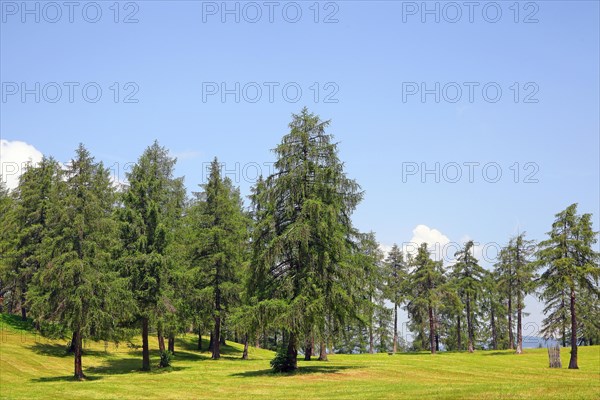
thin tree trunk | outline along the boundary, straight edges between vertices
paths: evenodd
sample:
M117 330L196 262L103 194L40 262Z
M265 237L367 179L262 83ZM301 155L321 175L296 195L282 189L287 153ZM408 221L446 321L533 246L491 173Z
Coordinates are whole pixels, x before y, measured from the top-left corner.
M571 290L570 301L571 323L571 352L569 364L569 369L578 369L578 358L577 335L577 330L576 307L576 296L574 288L572 286Z
M312 334L310 334L310 337L306 340L305 347L305 352L304 350L305 355L304 360L307 361L311 361L312 353L313 349L312 344L313 340L312 339Z
M76 332L73 332L72 336L72 340L71 340L69 348L67 352L70 353L74 353L75 351L76 343L75 343L77 339L76 336Z
M461 318L459 314L457 317L457 350L460 351L462 350L462 341L461 322Z
M369 353L372 354L374 353L374 344L373 325L373 321L372 314L370 318L369 329Z
M202 337L201 330L199 330L198 335L197 349L198 351L202 351Z
M433 316L433 309L430 304L428 308L429 320L430 330L429 334L430 344L430 349L432 354L436 354L435 341L435 326Z
M326 350L326 343L325 339L323 339L320 344L320 352L318 360L321 361L328 361L327 351Z
M247 333L244 337L244 346L242 358L243 360L247 360L248 358L248 344L249 340L248 335Z
M210 334L210 335L208 351L212 353L213 352L214 344L214 333L211 329Z
M473 341L474 341L473 334L472 317L471 312L471 304L469 295L467 293L466 305L467 319L468 341L468 352L473 354L474 350L474 346Z
M509 349L512 350L514 349L514 339L512 327L512 291L513 290L509 289L508 306L508 319L509 341ZM513 283L509 283L510 286Z
M394 304L394 334L393 353L396 353L397 351L398 335L398 326L397 328L398 321L398 317L397 306L398 305Z
M215 360L220 358L220 317L216 315L215 319L214 334L213 336L212 359L216 359Z
M74 378L78 380L83 380L85 377L82 370L82 341L80 331L76 331L72 334L75 339L74 360Z
M159 350L161 353L165 352L165 344L163 332L160 322L157 331L157 336L158 340Z
M169 334L168 341L168 351L172 353L173 354L175 354L175 337L173 334Z
M492 348L493 350L497 350L497 336L495 319L495 315L493 306L492 304L491 311L491 321L492 341Z
M522 335L522 315L521 298L521 294L519 291L518 295L517 316L517 343L516 354L521 354L523 350L522 349L522 344L523 340Z
M27 313L25 305L26 299L25 300L25 296L24 292L21 296L21 304L20 302L21 308L21 317L22 321L26 321L27 319Z
M291 366L292 370L296 370L297 368L297 356L296 339L295 334L290 332L288 343L287 354L288 358L291 362Z
M563 310L562 321L562 347L566 347L567 346L566 341L567 336L566 331L567 330L566 325L566 319L564 314L565 314L564 310L566 309L565 300L565 296L564 291L561 300L561 309Z
M143 317L141 322L142 324L142 354L143 358L142 369L144 371L150 371L150 357L149 353L148 332L148 318Z

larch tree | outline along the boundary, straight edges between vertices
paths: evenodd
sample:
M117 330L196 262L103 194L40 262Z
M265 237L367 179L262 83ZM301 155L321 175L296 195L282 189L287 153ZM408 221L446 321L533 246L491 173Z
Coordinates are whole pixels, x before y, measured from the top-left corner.
M120 278L114 267L113 261L118 245L116 224L113 215L115 200L115 191L109 176L109 171L100 163L96 163L88 151L81 145L64 173L64 181L54 186L50 195L50 208L45 211L52 232L43 238L43 261L33 277L27 296L35 321L61 325L73 332L74 350L74 377L79 380L84 379L82 364L82 342L83 338L108 339L117 329L117 324L126 316L128 293L125 280Z
M435 261L432 259L426 243L422 243L419 247L412 264L413 269L409 277L410 281L409 314L411 313L411 308L426 310L426 317L429 327L429 346L432 354L436 353L436 314L435 316L436 308L440 306L443 296L445 288L445 279L442 267L442 261ZM413 315L419 315L414 312Z
M195 232L196 243L193 255L192 265L198 266L203 278L206 298L210 300L213 319L212 342L212 359L220 359L220 351L222 320L241 300L242 284L242 271L246 260L249 219L243 208L243 204L239 193L239 189L235 188L229 178L221 176L221 166L216 157L211 164L207 183L202 186L203 191L197 194L197 201L192 207L197 209L190 214L196 217L192 228Z
M58 182L60 172L58 163L51 158L43 157L38 165L29 164L24 172L19 178L18 187L13 191L14 205L11 216L14 227L14 241L8 254L10 262L7 271L7 277L11 284L11 291L15 301L19 298L22 319L26 321L27 315L25 301L29 284L33 276L39 269L41 264L42 244L49 231L49 220L48 216L52 201L51 194Z
M522 315L525 306L524 302L525 296L534 291L534 281L536 277L535 272L537 268L536 264L532 262L532 257L535 251L535 245L533 241L525 239L525 233L521 233L510 240L506 249L510 254L510 260L512 267L508 270L513 273L512 279L512 291L516 296L517 328L516 353L521 354L523 350Z
M300 336L306 329L307 321L313 321L323 342L332 325L353 315L356 311L354 294L358 285L358 273L348 261L348 254L352 246L351 239L354 232L350 218L362 195L356 182L346 177L343 166L337 155L337 146L325 131L330 121L323 121L305 108L298 114L293 115L289 134L285 135L274 151L276 155L275 172L266 179L255 195L253 201L259 210L256 217L257 222L253 232L253 273L252 285L259 301L270 299L282 299L287 305L285 313L278 319L285 332L287 349L284 358L285 366L279 370L293 370L297 368L297 347Z
M393 352L397 353L398 335L398 309L405 300L407 288L408 266L404 258L404 254L395 243L389 252L385 261L385 287L387 298L393 303Z
M129 279L130 288L136 302L136 316L141 326L142 336L142 370L150 371L150 358L148 338L150 320L161 323L164 313L174 312L170 283L173 260L168 253L168 247L172 245L176 219L181 216L185 198L185 190L183 186L183 178L174 178L175 159L170 157L167 149L155 142L147 148L127 175L127 186L122 198L122 205L119 210L120 234L123 249L120 259L121 274ZM159 347L164 347L161 341L159 336Z
M600 254L593 249L593 245L597 242L597 233L592 230L592 214L577 215L577 204L573 204L557 214L551 230L548 234L549 238L539 244L539 249L536 253L539 265L546 267L539 280L542 290L541 298L554 304L561 304L560 297L563 293L567 296L569 304L571 350L569 365L569 369L578 369L578 332L579 322L584 316L578 315L578 298L585 298L588 293L595 297L599 296L598 284L600 277L600 267L598 263L600 259Z
M465 308L467 327L467 348L469 352L473 353L475 340L474 335L475 317L478 300L482 291L482 280L486 271L478 264L478 260L473 256L474 245L474 241L468 241L465 245L463 249L455 253L456 261L453 267L453 275L456 279L456 288Z

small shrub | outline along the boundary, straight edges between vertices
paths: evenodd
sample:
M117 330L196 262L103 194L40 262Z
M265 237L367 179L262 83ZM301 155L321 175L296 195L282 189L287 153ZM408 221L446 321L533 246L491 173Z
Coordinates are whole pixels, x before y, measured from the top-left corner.
M275 358L272 360L270 362L271 367L274 372L290 372L296 369L295 368L293 360L288 356L286 348L280 348L276 354Z
M161 352L159 367L163 368L171 366L173 355L170 351L163 351L165 352Z

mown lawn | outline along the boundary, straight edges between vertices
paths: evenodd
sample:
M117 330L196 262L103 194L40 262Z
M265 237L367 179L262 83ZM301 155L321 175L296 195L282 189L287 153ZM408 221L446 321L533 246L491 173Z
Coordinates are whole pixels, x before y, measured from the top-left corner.
M111 343L106 352L104 343L88 343L83 356L84 371L89 378L83 382L72 381L73 357L65 354L66 342L48 340L37 336L15 317L0 314L0 399L183 399L218 398L241 399L250 398L291 399L295 398L420 399L450 398L463 399L600 399L600 346L580 347L579 370L549 369L546 349L528 349L520 356L508 351L479 351L473 354L463 353L418 354L332 355L329 362L299 362L300 371L291 375L273 375L269 369L269 361L273 356L272 351L250 348L250 361L240 360L242 346L231 342L225 347L223 360L212 361L208 352L195 352L196 337L190 336L178 338L173 367L144 373L137 370L141 365L141 351L129 349L124 343L117 348ZM568 365L569 349L562 349L563 366ZM158 365L158 352L152 352L152 364ZM150 347L156 347L156 338L152 338Z

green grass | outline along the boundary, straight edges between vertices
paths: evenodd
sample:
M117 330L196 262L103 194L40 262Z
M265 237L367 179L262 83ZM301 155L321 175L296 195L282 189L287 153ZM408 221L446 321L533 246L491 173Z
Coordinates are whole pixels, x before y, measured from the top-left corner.
M290 399L294 398L421 399L447 398L468 399L600 399L600 346L579 347L579 370L549 369L546 349L528 349L520 356L508 351L478 351L473 354L463 353L417 354L331 355L329 362L299 362L299 372L287 375L275 375L270 372L269 361L274 355L270 351L251 348L249 361L240 360L242 346L231 342L224 349L224 359L212 361L208 352L194 351L196 338L192 335L177 339L173 367L166 369L158 369L159 352L152 352L153 372L140 372L141 351L129 349L124 343L117 348L111 343L106 351L103 343L88 343L84 351L83 364L88 380L79 383L72 379L73 357L65 354L66 342L49 340L37 336L27 323L22 323L15 317L2 314L0 320L0 399L156 399L270 398ZM563 366L568 364L569 349L562 349ZM150 346L156 348L156 338L152 338Z

